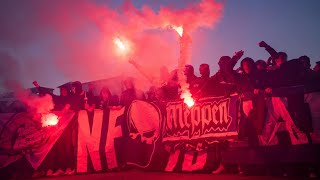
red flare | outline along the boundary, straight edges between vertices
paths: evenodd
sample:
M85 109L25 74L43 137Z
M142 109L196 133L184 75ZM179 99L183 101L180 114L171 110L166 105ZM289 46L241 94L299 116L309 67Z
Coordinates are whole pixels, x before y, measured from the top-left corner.
M42 124L42 127L53 126L57 125L59 121L59 120L58 116L52 113L47 113L49 114L42 114L41 120Z

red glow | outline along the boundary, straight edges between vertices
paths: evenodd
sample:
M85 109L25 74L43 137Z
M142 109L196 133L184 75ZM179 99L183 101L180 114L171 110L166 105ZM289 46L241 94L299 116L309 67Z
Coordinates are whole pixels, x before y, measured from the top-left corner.
M135 75L136 70L123 64L127 61L115 63L115 61L127 60L134 57L151 72L158 72L159 67L165 64L170 68L177 65L175 64L176 56L176 45L170 39L171 34L161 30L167 29L169 25L184 26L184 36L187 29L189 34L199 27L212 28L219 20L223 12L223 1L206 0L184 2L179 7L172 7L169 2L168 6L163 5L155 10L153 7L153 1L147 1L137 8L132 1L118 1L116 8L108 3L94 3L97 1L80 1L76 3L69 1L54 1L54 5L45 1L37 1L27 2L28 6L21 6L21 11L28 14L38 13L42 15L26 16L22 19L1 21L2 27L6 27L5 31L1 30L3 40L7 41L11 44L15 44L20 47L27 47L33 44L43 44L42 49L45 54L41 53L39 58L35 58L33 64L27 62L25 66L20 67L21 63L16 63L15 55L11 57L12 52L0 51L9 55L6 59L6 64L1 58L1 62L8 69L13 71L5 71L3 78L12 77L19 78L19 73L13 73L17 69L21 68L28 72L32 72L33 77L40 77L48 71L47 66L42 66L45 68L34 68L34 64L38 64L43 65L48 63L40 60L49 56L57 71L61 72L68 79L78 79L95 80L104 77L111 77L119 75L123 73ZM25 56L38 57L37 51L30 51L24 52L23 49L17 48L16 54L32 53ZM116 37L120 38L127 50L123 51L113 42ZM19 6L16 1L10 1L10 3L6 3L11 10ZM15 36L20 34L22 29L28 29L24 35L28 40ZM17 18L14 11L7 11L5 17L9 17ZM131 43L128 47L126 38L130 38ZM39 34L47 34L43 38L39 38ZM42 79L49 82L50 77L42 78ZM106 71L106 67L112 67L110 70ZM85 69L86 73L78 70ZM160 31L155 34L153 30ZM26 80L31 81L28 76ZM33 22L31 27L29 22ZM80 38L80 34L85 36ZM129 50L129 54L125 53Z
M116 38L114 41L114 42L121 51L125 51L126 50L126 46L124 44L121 40L122 39Z
M183 34L183 27L181 26L172 26L172 27L180 36L181 38Z
M58 116L52 113L47 113L49 114L42 114L41 120L42 124L42 127L53 126L58 124L59 120Z
M181 94L181 98L184 99L184 103L190 108L195 104L194 99L193 99L191 94L188 89L186 91Z
M193 98L191 97L186 98L184 99L184 103L187 104L188 107L190 108L195 104Z
M127 58L128 54L129 56L130 50L130 46L129 41L125 40L127 39L117 37L116 39L115 37L113 41L116 46L116 51L119 56L122 56Z

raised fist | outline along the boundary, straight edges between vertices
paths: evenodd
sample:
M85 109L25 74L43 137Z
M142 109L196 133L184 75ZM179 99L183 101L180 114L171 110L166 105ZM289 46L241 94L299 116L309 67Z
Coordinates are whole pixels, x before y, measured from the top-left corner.
M241 50L237 52L235 52L235 56L239 57L243 56L244 52L245 51Z
M33 81L33 85L36 87L40 87L37 81Z
M259 47L264 47L268 46L266 42L262 41L259 43Z

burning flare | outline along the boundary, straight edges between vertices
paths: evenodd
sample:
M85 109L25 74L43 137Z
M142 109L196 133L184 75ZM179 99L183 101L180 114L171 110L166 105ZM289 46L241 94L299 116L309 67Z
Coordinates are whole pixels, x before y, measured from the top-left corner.
M129 40L128 42L128 39L117 37L115 38L114 38L113 42L115 45L115 51L117 55L124 58L128 58L129 55L131 51L131 45Z
M189 85L187 82L187 78L185 74L184 73L185 66L187 61L189 57L188 51L189 45L190 42L188 38L190 38L185 34L183 34L184 32L183 26L172 26L172 30L173 28L180 36L180 56L178 66L179 64L179 70L178 75L179 83L181 87L181 96L180 94L181 99L183 99L185 104L190 108L195 104L194 99L193 99L189 89Z
M49 114L42 114L41 120L42 124L42 127L52 126L57 125L57 124L59 121L59 120L58 116L52 113L47 113Z
M116 38L115 37L114 42L118 48L122 51L126 51L126 47L122 40L120 38Z
M188 96L184 98L184 102L190 109L195 103L192 97L190 96Z
M193 97L192 99L192 94L190 92L188 88L182 88L182 92L180 96L181 99L183 99L185 104L190 108L195 104ZM184 84L187 86L183 86L185 87L189 86L188 85L189 84Z
M181 26L172 26L172 27L180 36L181 38L183 35L183 27Z

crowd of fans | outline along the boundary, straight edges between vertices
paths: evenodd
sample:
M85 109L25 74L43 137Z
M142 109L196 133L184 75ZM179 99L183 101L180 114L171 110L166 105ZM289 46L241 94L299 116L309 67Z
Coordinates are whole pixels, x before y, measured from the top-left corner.
M234 93L238 93L250 97L259 94L279 95L286 92L280 91L282 87L296 86L300 85L304 87L304 91L310 92L320 90L318 83L320 79L320 62L316 63L315 67L311 70L310 58L304 55L296 59L288 60L286 52L278 52L262 40L258 45L264 49L270 54L270 58L266 61L262 60L255 61L249 57L242 58L239 69L234 69L235 66L242 57L244 53L243 51L236 52L233 57L223 56L218 60L219 70L211 77L209 64L201 64L199 68L200 77L196 77L193 65L186 65L184 71L193 98L196 99L207 96L226 96ZM103 87L98 97L91 92L85 92L82 88L80 81L73 82L71 91L68 86L60 86L60 96L53 95L56 110L62 110L71 108L73 110L85 109L91 111L95 108L101 108L107 106L124 106L129 104L135 99L151 101L170 101L179 100L180 96L178 76L178 70L168 71L167 67L162 67L160 71L160 79L155 80L152 78L147 78L152 82L153 86L145 93L135 88L134 82L133 78L128 78L123 82L125 89L120 96L112 95L107 87ZM129 61L142 73L142 68L133 61ZM40 94L44 94L45 90L43 91L39 85L35 85L39 88Z
M320 62L316 63L315 67L311 70L310 58L304 55L296 59L288 60L286 52L278 52L265 42L261 41L258 45L267 51L270 55L267 61L261 60L254 61L251 57L242 58L245 52L241 51L236 52L233 57L227 56L223 56L218 60L219 70L214 75L210 76L210 68L209 64L201 64L199 68L200 77L196 77L193 65L186 65L183 71L193 97L196 101L200 98L210 96L228 96L232 94L237 93L241 95L243 101L251 100L253 104L253 109L248 116L248 113L245 121L241 122L239 139L243 138L248 140L251 146L258 146L259 142L258 137L262 132L265 121L265 96L275 96L286 97L288 101L288 108L292 118L302 131L309 135L312 131L312 124L310 118L310 113L304 102L304 94L308 92L320 91L320 72ZM85 109L90 113L96 108L100 108L129 105L134 100L144 100L158 103L179 100L181 91L178 76L179 71L177 69L170 72L165 66L160 69L160 78L154 78L149 76L137 62L130 60L129 62L143 75L153 84L146 93L136 88L134 82L133 78L127 78L123 83L125 88L120 97L116 95L112 95L107 87L103 87L100 92L99 96L94 96L92 91L86 92L82 89L81 83L77 81L72 84L71 93L66 85L60 87L60 96L53 95L55 104L55 110L60 110L64 111L69 109L77 111L81 109ZM220 165L213 173L220 173L224 168ZM241 58L240 67L235 70L235 66ZM36 85L41 93L41 87ZM219 152L222 151L217 147Z
M209 64L201 64L199 68L200 77L196 77L193 65L186 65L184 71L192 96L196 100L201 97L210 96L227 96L233 93L237 93L241 94L246 98L251 98L259 94L279 95L288 93L283 91L282 87L299 86L303 86L305 92L318 91L320 88L317 82L320 80L320 62L316 63L315 67L311 70L310 58L304 55L296 59L288 60L286 52L278 52L262 40L258 45L263 48L271 55L267 61L261 60L254 61L251 57L246 57L241 60L239 69L235 69L235 66L245 53L242 51L236 52L233 57L223 56L218 60L219 70L214 75L210 76L210 69ZM47 88L43 88L35 82L34 84L38 89L40 96L48 93L52 95L55 105L55 110L68 110L66 109L76 110L85 109L91 111L96 108L102 108L106 106L124 106L129 104L135 99L163 102L179 100L180 96L180 88L177 69L170 72L164 65L160 70L160 78L154 78L149 76L143 72L143 68L132 60L128 61L153 84L147 92L143 92L135 88L134 79L130 77L123 81L124 89L120 96L111 94L108 87L103 87L98 97L92 91L86 92L82 89L82 85L79 81L73 82L71 90L67 84L60 86L60 96L55 95L51 92L48 92Z
M239 93L244 101L249 99L253 101L256 112L255 116L250 118L255 119L250 131L245 124L240 136L249 138L249 143L254 146L258 144L257 139L257 134L261 134L264 118L264 96L285 96L288 98L289 110L292 117L299 124L301 129L307 133L312 131L312 125L304 120L308 115L303 99L303 93L319 91L320 87L320 62L316 63L315 67L311 70L310 58L304 55L296 59L288 60L286 52L278 52L262 40L258 45L270 54L270 58L267 61L261 60L254 61L251 57L246 57L241 60L239 69L235 69L235 65L244 55L243 51L236 52L234 56L223 56L218 60L219 70L215 74L211 76L209 64L201 64L199 68L200 77L196 77L193 65L186 65L184 71L192 97L196 100L203 97L210 96L228 96L235 93ZM77 111L84 109L91 113L96 108L105 109L105 107L113 107L129 105L134 100L144 100L158 103L179 100L181 94L178 76L179 70L174 70L170 72L165 66L160 69L160 78L155 80L143 72L142 68L135 61L128 61L151 81L153 86L145 93L137 88L136 90L133 78L127 78L123 83L125 89L120 96L112 95L108 87L103 87L100 91L99 96L94 96L92 91L85 92L82 88L82 84L78 81L72 83L71 89L66 85L60 87L60 96L52 94L55 105L55 110L62 111L72 110ZM47 93L45 89L40 86L35 81L34 85L38 88L41 96ZM221 166L216 170L216 174L221 172Z

